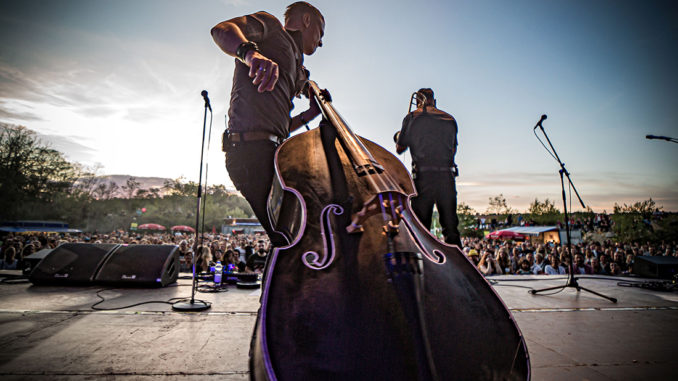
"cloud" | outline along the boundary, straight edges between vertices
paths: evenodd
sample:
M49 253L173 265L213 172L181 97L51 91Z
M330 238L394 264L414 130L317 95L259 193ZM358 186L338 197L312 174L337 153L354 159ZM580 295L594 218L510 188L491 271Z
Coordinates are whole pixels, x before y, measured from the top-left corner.
M221 0L222 3L227 6L239 7L244 5L248 3L248 1L246 0Z
M19 122L24 121L24 122L35 121L39 121L43 119L36 114L29 112L15 111L7 108L4 102L0 102L0 120L3 120L15 122Z
M462 176L457 179L458 201L466 203L478 211L484 211L488 205L488 198L503 194L509 206L524 212L536 198L542 201L547 198L555 203L558 208L562 210L562 203L559 179L558 174L521 172L508 174L502 173L480 173ZM651 198L666 210L678 210L678 195L675 191L678 186L678 179L659 179L649 176L645 178L632 177L627 174L612 172L602 172L600 173L586 173L573 175L573 182L586 205L597 211L607 210L609 213L613 208L614 204L633 203ZM567 197L572 198L571 205L574 210L581 209L574 191L569 192L566 184Z
M96 150L86 145L79 142L77 137L37 133L37 135L43 142L48 144L53 148L65 154L66 157L73 161L84 162L91 162L95 159Z

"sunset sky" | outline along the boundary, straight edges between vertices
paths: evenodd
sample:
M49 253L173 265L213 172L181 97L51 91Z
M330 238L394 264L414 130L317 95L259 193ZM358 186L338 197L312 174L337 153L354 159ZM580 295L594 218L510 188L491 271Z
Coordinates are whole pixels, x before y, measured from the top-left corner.
M324 46L304 61L315 81L332 93L335 106L357 134L381 144L395 154L392 136L400 128L412 92L423 86L434 88L439 107L455 116L459 122L458 183L459 199L481 212L487 208L489 197L503 193L511 207L524 211L532 200L550 198L561 208L558 166L533 135L533 127L543 113L549 116L543 124L585 203L597 211L611 210L614 203L629 203L652 198L666 210L678 211L678 144L644 138L648 134L678 137L678 6L675 1L589 0L550 1L530 0L498 1L473 0L455 1L319 1L311 1L323 12L326 22ZM74 162L100 166L99 173L198 179L203 112L202 89L208 90L215 114L209 156L209 182L230 185L219 146L229 99L234 60L221 52L208 33L217 22L263 9L281 19L288 1L68 0L53 1L3 0L0 4L0 122L23 125L35 131ZM308 100L296 100L294 114L306 109ZM410 155L398 156L410 167Z

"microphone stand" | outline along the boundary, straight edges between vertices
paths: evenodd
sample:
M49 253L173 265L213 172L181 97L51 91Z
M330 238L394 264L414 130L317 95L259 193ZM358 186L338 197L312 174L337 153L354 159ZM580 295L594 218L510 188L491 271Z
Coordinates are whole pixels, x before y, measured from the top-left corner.
M646 139L651 140L664 140L675 143L678 143L678 138L674 138L670 137L662 136L646 135Z
M560 178L564 211L569 261L570 259L569 271L567 283L563 286L558 286L535 290L531 289L529 292L534 295L544 292L559 289L561 290L570 287L575 288L578 292L583 290L616 303L617 299L580 286L574 274L576 267L573 260L568 212L566 195L564 185L564 176L566 176L570 185L574 191L582 207L586 208L571 179L569 173L566 169L564 164L560 159L542 125L542 121L547 118L544 114L539 122L538 122L533 131L536 136L536 128L539 127L546 138L550 148L549 152L559 164L560 168L559 172Z
M172 309L177 311L192 312L199 312L211 308L211 304L212 303L200 300L195 300L195 295L197 282L196 271L196 259L195 257L198 246L198 242L200 233L199 225L200 221L200 211L202 192L202 174L204 158L204 153L206 126L206 120L208 108L211 114L211 107L208 100L206 91L203 91L203 96L205 100L201 151L199 177L197 196L196 218L195 229L195 241L192 256L192 290L190 299L184 299L172 305Z

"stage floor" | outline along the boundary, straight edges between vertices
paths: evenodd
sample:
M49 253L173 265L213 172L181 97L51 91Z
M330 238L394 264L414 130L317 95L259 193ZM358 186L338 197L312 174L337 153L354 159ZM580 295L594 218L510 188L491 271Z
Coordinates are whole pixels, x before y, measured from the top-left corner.
M222 293L197 293L196 298L212 302L212 309L199 313L174 313L168 304L146 304L126 309L110 311L93 311L90 306L101 300L96 293L105 287L40 287L25 283L12 284L4 283L0 285L0 376L4 380L117 380L248 380L248 345L259 305L260 290L240 290L232 286ZM531 359L532 380L678 380L678 292L664 292L638 288L618 287L616 278L594 277L580 279L580 285L619 299L616 304L583 291L579 293L571 287L555 295L535 296L528 293L529 288L541 288L565 284L565 278L544 276L503 276L491 278L495 289L511 310L526 339ZM159 289L111 289L98 293L107 300L97 307L112 308L148 301L190 296L190 280L181 279L175 286Z

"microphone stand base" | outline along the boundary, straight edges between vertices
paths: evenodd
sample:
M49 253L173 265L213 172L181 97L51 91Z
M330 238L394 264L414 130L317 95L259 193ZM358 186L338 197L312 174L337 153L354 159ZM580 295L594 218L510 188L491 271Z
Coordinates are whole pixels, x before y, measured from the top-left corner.
M613 297L607 296L603 294L586 288L579 285L577 281L576 277L573 276L568 279L568 283L563 286L558 286L541 289L535 289L529 290L529 294L535 295L539 293L554 290L561 290L567 288L575 288L578 292L582 291L582 290L608 300L614 303L617 303L617 299Z
M186 299L186 300L175 303L172 305L172 309L176 311L187 312L198 312L206 310L211 308L211 303L200 300L195 300L191 301L190 299Z

